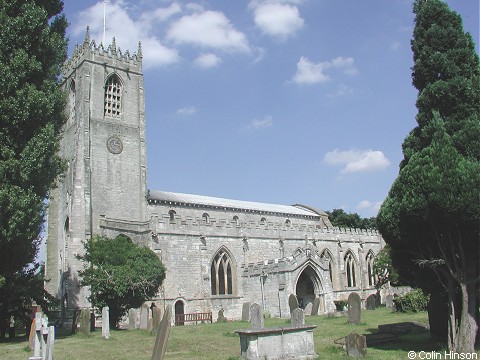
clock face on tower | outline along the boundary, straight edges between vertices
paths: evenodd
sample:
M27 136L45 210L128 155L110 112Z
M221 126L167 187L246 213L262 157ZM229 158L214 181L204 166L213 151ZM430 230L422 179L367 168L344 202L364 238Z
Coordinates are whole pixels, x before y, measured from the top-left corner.
M109 151L113 154L119 154L122 152L123 148L123 144L121 140L118 136L114 135L112 136L110 136L107 141L107 147Z

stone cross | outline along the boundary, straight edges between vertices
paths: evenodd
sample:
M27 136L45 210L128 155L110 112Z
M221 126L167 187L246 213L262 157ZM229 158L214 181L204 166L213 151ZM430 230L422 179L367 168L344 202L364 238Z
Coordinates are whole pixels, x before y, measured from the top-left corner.
M158 327L158 331L153 352L151 360L163 360L164 358L167 343L171 324L172 313L172 309L171 305L168 305L161 321Z
M104 306L102 309L102 338L109 339L110 333L109 314L109 308L108 306Z
M250 302L245 302L244 304L243 302L242 313L242 321L248 321L250 320L249 315L250 317Z
M352 333L346 337L345 340L345 345L346 351L348 356L355 357L365 357L366 355L366 351L367 347L366 342L366 337L355 333Z
M136 318L137 314L136 309L132 308L128 310L128 330L135 330L136 326Z
M303 309L299 308L295 308L297 309L294 309L291 315L291 325L295 327L304 326L305 324L305 315Z
M290 294L288 302L289 302L290 312L291 313L292 313L294 309L298 308L299 306L297 298L295 294Z
M256 329L260 329L264 327L264 320L261 308L261 306L255 303L250 306L250 318L251 328Z
M143 304L140 310L140 329L146 330L148 327L149 314L150 310L149 306L147 304Z
M359 324L361 319L361 301L360 296L356 293L350 293L349 297L348 298L348 323L351 324Z
M311 315L318 315L320 304L320 298L318 297L316 297L313 302L312 308Z

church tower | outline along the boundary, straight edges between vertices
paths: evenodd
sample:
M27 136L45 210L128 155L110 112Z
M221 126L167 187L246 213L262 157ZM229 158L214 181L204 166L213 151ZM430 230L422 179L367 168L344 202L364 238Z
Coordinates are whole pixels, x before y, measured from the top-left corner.
M90 40L88 28L84 43L76 47L72 56L64 65L62 73L64 89L67 95L67 118L59 148L60 156L66 161L66 170L51 194L48 217L46 276L50 280L45 287L51 294L62 299L63 306L72 307L89 306L87 289L78 287L78 272L83 269L83 263L75 256L84 253L83 242L97 235L115 237L123 233L138 243L148 239L149 227L147 220L146 157L144 96L144 80L142 72L142 55L140 43L136 54L130 55L128 51L122 53L115 43L115 38L107 49Z

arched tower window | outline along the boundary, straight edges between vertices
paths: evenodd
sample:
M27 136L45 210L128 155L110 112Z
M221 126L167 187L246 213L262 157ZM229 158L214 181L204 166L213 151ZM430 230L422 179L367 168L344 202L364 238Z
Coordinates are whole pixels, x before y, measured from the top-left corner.
M285 224L286 227L290 227L291 225L291 221L288 219L286 219Z
M233 221L235 225L235 226L239 226L240 224L238 216L234 215L236 216L233 216Z
M346 283L347 287L356 287L356 264L355 259L352 253L348 252L345 257L344 259L345 263Z
M174 223L175 222L175 218L176 212L174 210L170 210L169 213L169 219L170 223Z
M368 280L368 284L369 286L373 286L375 285L374 266L374 256L372 252L371 251L367 254L366 258L367 272Z
M203 213L202 216L202 220L205 224L209 224L210 222L210 218L208 214L209 213Z
M264 217L263 216L260 220L260 224L263 225L267 224L266 223L266 218Z
M329 277L333 287L333 258L330 252L326 249L322 252L321 257L322 258L328 261L329 273Z
M234 269L232 260L230 256L225 249L221 248L214 257L212 261L211 268L211 291L212 295L224 295L233 294L234 284Z
M118 76L114 74L107 79L105 86L105 94L104 115L110 117L119 117L121 114L121 99L122 91L121 84L120 80Z

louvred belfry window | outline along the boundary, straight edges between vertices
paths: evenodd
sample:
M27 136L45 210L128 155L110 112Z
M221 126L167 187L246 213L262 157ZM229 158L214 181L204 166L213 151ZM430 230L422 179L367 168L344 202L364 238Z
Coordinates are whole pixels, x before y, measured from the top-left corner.
M107 80L105 88L105 100L104 115L110 117L119 117L121 114L121 84L119 79L115 74Z

